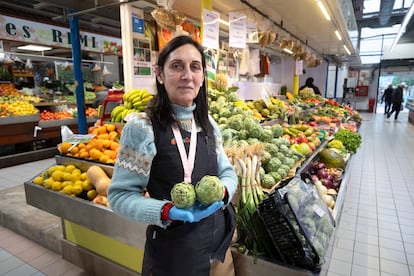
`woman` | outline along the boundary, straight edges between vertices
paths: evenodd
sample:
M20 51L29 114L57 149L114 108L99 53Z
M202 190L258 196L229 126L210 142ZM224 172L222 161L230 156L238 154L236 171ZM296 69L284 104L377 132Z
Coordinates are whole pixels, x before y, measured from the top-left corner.
M302 86L298 89L301 90L305 88L312 88L315 94L320 95L321 95L321 93L319 89L315 84L314 86L314 79L310 77L306 79L305 83L306 84Z
M130 117L124 127L117 159L108 193L108 197L111 208L117 213L135 221L148 224L142 274L155 276L170 275L184 276L203 275L223 275L222 272L210 272L210 268L220 268L217 259L229 265L225 269L224 275L234 275L229 247L235 227L235 212L230 202L237 188L237 177L221 145L221 135L215 122L208 116L207 93L205 77L206 64L202 46L187 36L178 36L170 41L163 49L159 56L156 71L157 92L146 113L137 113ZM170 192L175 183L184 181L195 184L205 175L217 175L223 185L223 201L214 203L204 208L197 205L190 209L180 209L174 206L171 201ZM143 196L147 190L149 196Z

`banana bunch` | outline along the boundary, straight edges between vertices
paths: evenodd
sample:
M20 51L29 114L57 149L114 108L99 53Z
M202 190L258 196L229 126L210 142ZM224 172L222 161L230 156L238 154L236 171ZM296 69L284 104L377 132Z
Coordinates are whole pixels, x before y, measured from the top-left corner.
M111 117L110 121L113 122L123 123L126 116L131 113L136 112L140 112L144 111L153 96L148 90L144 89L132 89L128 91L123 95L123 101L124 101L123 105L116 106L111 112Z
M144 110L153 96L147 89L131 89L126 92L123 96L124 106L128 109L135 109L136 112L140 112Z

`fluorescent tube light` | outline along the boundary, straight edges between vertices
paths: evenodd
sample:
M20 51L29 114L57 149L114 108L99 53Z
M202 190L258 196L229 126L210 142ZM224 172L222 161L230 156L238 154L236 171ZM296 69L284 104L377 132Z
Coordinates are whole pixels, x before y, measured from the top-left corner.
M320 0L316 0L319 7L327 20L330 21L331 19L326 9L323 4Z
M26 45L24 46L18 46L17 48L21 50L34 51L45 51L53 49L51 47L35 45Z
M229 22L224 20L220 18L219 21L220 23L224 25L229 26Z
M335 30L335 35L337 36L338 40L340 40L341 42L342 38L338 30Z
M284 51L290 54L292 54L294 53L290 50L286 48L283 48L283 52Z
M347 46L345 45L344 44L344 48L348 55L351 55L351 53Z
M405 31L406 27L410 20L414 12L414 1L410 8L408 12L404 18L403 22L395 39L391 47L390 52L392 52L393 51L395 47L402 35Z

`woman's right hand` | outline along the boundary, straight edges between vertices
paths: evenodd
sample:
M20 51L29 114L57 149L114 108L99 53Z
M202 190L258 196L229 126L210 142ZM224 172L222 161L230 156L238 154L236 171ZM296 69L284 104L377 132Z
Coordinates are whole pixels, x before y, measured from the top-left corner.
M211 215L221 208L224 204L224 202L222 201L217 201L207 206L200 204L196 203L194 206L188 209L181 209L174 206L170 209L168 215L171 220L175 220L187 222L197 222Z

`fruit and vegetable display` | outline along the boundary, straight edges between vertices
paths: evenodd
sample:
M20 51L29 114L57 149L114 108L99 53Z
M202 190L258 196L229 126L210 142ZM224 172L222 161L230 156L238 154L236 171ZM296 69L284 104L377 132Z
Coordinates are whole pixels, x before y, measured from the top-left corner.
M308 242L317 265L322 265L326 248L332 235L334 222L332 218L337 202L337 197L341 190L342 181L351 155L356 152L362 141L357 129L361 122L359 114L351 108L321 97L304 93L297 95L289 94L287 101L272 97L250 101L243 100L238 96L237 87L227 87L226 79L219 76L211 85L208 92L209 114L216 122L222 134L220 141L238 177L238 188L233 199L237 212L237 247L242 253L277 261L281 260L269 231L258 211L263 204L274 194L284 190L286 205L292 211L291 226L284 230L289 231L303 242ZM106 191L110 183L110 177L99 167L99 163L114 165L121 135L118 123L125 123L124 118L130 113L144 111L153 96L146 89L133 89L123 94L123 103L112 110L110 123L88 129L92 136L90 140L79 143L63 142L58 147L61 154L98 163L96 166L90 166L87 175L95 193L94 202L108 207ZM191 184L183 182L177 183L171 191L171 198L176 208L191 208L198 203L208 205L223 198L223 187L217 177L205 176L199 183ZM296 178L300 171L309 174L310 182L303 183Z
M66 108L65 110L61 111L50 111L45 109L40 112L40 121L60 120L71 119L77 118L77 109L75 108ZM86 117L97 117L98 115L98 111L94 108L88 107L85 109L85 113Z
M125 92L123 96L123 104L115 107L111 112L110 122L114 122L123 123L126 116L131 113L136 112L141 112L145 110L149 102L153 96L147 89L132 89Z
M73 164L67 165L55 165L50 167L42 172L39 176L36 177L31 181L35 184L40 185L47 189L48 189L68 195L83 198L92 201L98 194L94 186L90 181L88 175L86 171L82 171Z
M107 164L114 164L118 150L119 146L119 139L121 135L121 131L113 124L103 124L105 125L90 127L88 130L88 134L92 134L93 138L85 142L73 143L65 141L58 145L58 149L61 154L67 156L74 157L82 159L91 160Z

